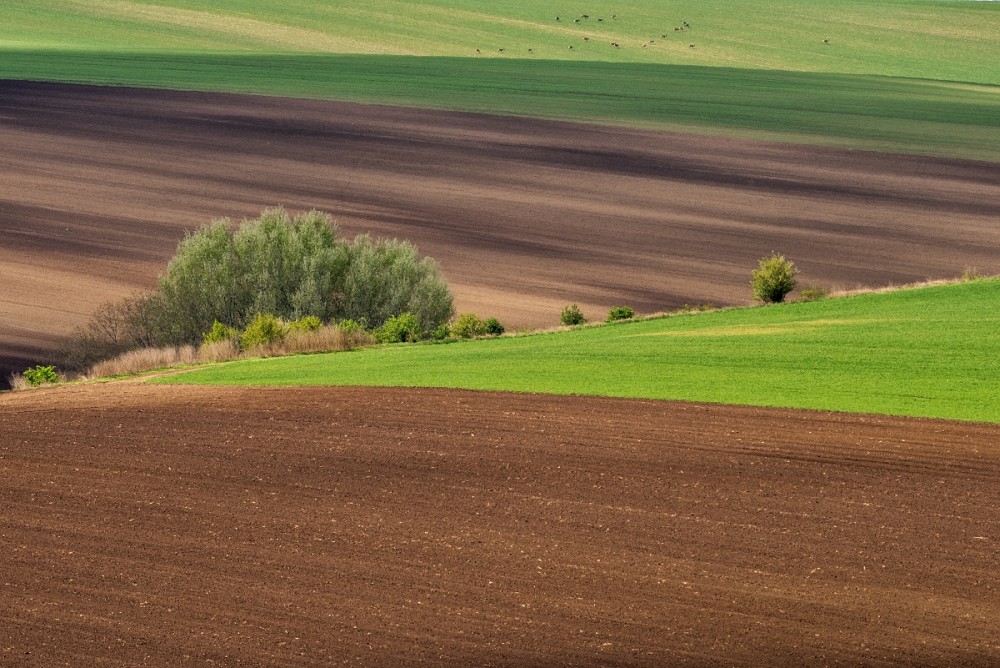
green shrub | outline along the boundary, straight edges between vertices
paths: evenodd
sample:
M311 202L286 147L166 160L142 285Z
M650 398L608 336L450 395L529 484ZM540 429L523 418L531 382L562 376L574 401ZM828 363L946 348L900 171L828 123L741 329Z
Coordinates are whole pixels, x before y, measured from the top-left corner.
M235 340L240 337L240 332L235 328L224 324L216 320L213 324L211 329L202 336L202 346L229 340Z
M336 324L345 334L352 334L356 332L363 332L367 330L362 324L352 319L345 319Z
M455 322L451 327L451 334L457 338L472 338L486 334L486 323L474 313L463 313L458 316Z
M249 350L255 347L264 346L282 341L287 333L287 326L278 318L272 314L262 313L256 315L240 335L240 342L242 350Z
M38 365L27 369L23 373L24 378L31 387L38 387L44 384L48 384L57 383L59 379L55 366L51 365Z
M610 310L607 319L608 322L630 319L634 317L634 310L629 306L613 306Z
M492 317L485 321L485 333L494 336L499 336L503 334L505 330L504 326L496 318Z
M806 302L818 301L826 298L829 294L828 290L819 286L809 286L799 291L799 301Z
M451 329L448 323L443 323L431 331L430 336L433 341L442 341L451 337Z
M291 332L311 332L318 331L323 325L322 321L317 316L306 316L290 323L289 322L288 329Z
M375 338L381 343L387 343L410 342L420 340L421 330L419 322L414 314L405 311L397 316L391 317L379 328L375 332Z
M782 255L773 254L769 257L761 258L757 268L753 270L751 284L753 291L754 299L764 303L779 303L783 301L786 295L794 289L796 285L795 276L798 272L794 264Z
M578 305L574 303L564 308L561 314L560 321L562 325L571 326L578 325L586 323L586 319L583 314Z

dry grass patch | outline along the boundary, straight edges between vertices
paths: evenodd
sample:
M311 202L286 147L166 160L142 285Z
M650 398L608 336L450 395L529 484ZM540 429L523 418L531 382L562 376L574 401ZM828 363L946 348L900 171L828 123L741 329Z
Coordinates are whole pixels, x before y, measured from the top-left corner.
M241 351L235 340L230 339L206 344L199 347L190 345L170 347L137 349L95 364L83 376L84 380L132 375L166 368L198 364L218 363L242 359L344 351L375 344L375 340L369 333L362 331L345 331L335 325L330 325L311 332L289 332L283 340ZM17 374L11 378L12 388L21 389L28 386L23 376Z
M245 357L271 357L300 354L345 351L377 343L372 335L362 330L346 331L335 325L330 325L315 331L293 331L286 334L283 339L266 345L254 347L246 352Z
M198 350L195 346L188 345L184 346L155 348L145 348L129 351L110 359L99 362L92 366L86 374L84 378L95 378L121 376L170 367L193 364L199 361Z

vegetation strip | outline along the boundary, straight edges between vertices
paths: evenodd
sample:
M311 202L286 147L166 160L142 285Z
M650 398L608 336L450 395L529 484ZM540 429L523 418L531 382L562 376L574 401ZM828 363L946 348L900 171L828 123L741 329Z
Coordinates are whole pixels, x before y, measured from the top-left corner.
M423 386L681 400L931 417L1000 423L1000 407L995 398L1000 379L1000 315L995 307L1000 294L1000 279L987 279L949 285L758 308L737 309L572 330L548 335L510 337L445 345L396 345L339 354L246 361L185 373L155 382L261 386L309 385Z
M52 50L5 52L0 60L0 78L231 92L378 103L714 133L740 134L751 137L894 152L940 155L1000 161L996 127L1000 126L1000 89L992 86L969 86L940 82L872 76L633 63L579 62L357 55L198 54L83 52L70 54Z

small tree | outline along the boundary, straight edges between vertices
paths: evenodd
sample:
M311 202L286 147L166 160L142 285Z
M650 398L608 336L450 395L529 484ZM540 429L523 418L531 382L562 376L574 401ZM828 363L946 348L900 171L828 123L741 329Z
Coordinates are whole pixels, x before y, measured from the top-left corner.
M586 323L586 319L583 314L578 305L574 303L564 308L561 314L560 321L563 325L572 326Z
M757 268L753 270L751 284L755 300L765 303L779 303L783 301L786 295L794 289L796 285L795 276L798 272L794 264L782 255L773 254L769 257L761 258Z

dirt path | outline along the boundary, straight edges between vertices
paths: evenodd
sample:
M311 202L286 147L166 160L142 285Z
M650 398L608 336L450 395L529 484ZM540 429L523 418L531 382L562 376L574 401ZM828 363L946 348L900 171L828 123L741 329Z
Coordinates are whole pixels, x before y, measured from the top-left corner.
M0 396L0 664L24 666L127 664L323 665L353 663L664 665L996 665L999 661L1000 428L994 426L675 403L397 389L220 389L111 384Z
M315 207L332 212L347 234L366 232L409 239L440 262L462 309L499 317L509 326L553 326L565 304L578 301L590 317L603 317L610 305L626 303L645 313L694 302L733 303L749 300L748 273L758 258L776 249L799 262L803 281L844 288L956 276L970 265L989 273L1000 272L1000 172L995 164L895 156L480 115L243 96L10 82L0 82L0 362L0 369L38 358L102 302L152 284L185 232L218 217L254 216L263 208L280 204L297 211Z

